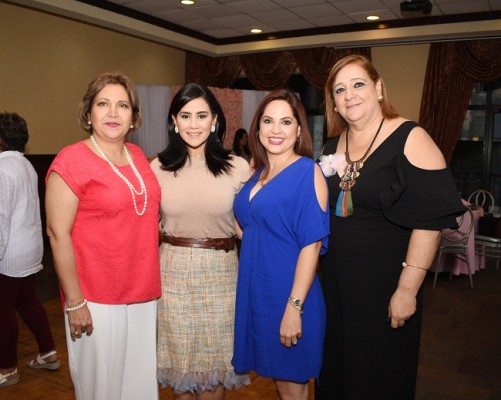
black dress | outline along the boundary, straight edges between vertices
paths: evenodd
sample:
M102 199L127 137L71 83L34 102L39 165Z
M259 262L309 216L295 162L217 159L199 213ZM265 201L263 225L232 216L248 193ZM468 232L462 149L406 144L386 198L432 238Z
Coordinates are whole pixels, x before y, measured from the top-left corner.
M352 400L383 399L408 400L414 397L418 361L422 304L422 289L417 296L417 313L408 320L403 328L392 329L387 318L389 301L397 286L412 229L438 230L456 225L455 217L465 211L449 170L425 170L412 166L403 153L406 140L416 123L408 121L401 124L366 160L352 192L354 214L346 219L334 215L339 192L339 175L328 177L331 214L331 234L328 252L321 261L321 275L327 314L327 322L322 370L316 400ZM339 137L326 142L324 154L335 154Z

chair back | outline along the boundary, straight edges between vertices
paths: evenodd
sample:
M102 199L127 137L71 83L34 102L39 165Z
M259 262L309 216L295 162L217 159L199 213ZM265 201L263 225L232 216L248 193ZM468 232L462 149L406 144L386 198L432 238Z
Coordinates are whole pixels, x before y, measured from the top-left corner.
M443 254L463 254L466 262L471 288L473 288L472 272L472 267L474 264L475 251L469 251L469 247L470 237L473 241L474 227L475 223L473 211L467 206L466 212L457 218L458 227L455 229L443 229L441 233L441 238L438 250L438 256L433 283L433 288L435 288L440 264ZM452 267L449 274L450 278L452 277Z
M454 229L447 228L442 230L441 241L440 247L442 250L442 252L453 252L459 248L463 248L468 246L468 242L470 235L473 231L474 225L474 218L473 213L468 206L466 212L457 218L458 227Z
M493 195L489 191L485 190L479 189L470 194L468 198L468 203L474 204L483 208L485 213L492 214L495 204Z

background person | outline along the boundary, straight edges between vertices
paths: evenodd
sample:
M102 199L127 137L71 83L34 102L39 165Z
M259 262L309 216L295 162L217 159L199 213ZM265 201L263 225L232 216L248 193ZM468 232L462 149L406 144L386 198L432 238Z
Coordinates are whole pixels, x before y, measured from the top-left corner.
M324 301L316 271L319 253L326 251L329 223L327 186L321 171L312 159L312 142L303 106L295 95L287 90L281 89L267 95L259 105L253 120L249 136L254 172L236 198L234 209L243 233L239 267L235 324L235 353L232 362L237 372L253 370L260 375L274 379L279 399L309 399L309 378L317 378L321 368L325 315Z
M338 61L331 70L325 86L326 114L329 137L335 137L326 143L323 154L344 157L342 168L328 177L331 214L331 235L328 252L322 262L322 281L327 311L327 325L324 350L324 361L317 398L322 400L341 399L414 399L418 360L422 303L421 285L434 258L442 228L456 226L456 217L465 211L443 156L429 135L414 122L402 118L389 102L383 81L369 60L354 54Z
M77 400L149 400L158 398L158 387L156 379L156 301L161 293L158 254L158 215L160 192L158 184L142 151L135 145L125 143L127 134L141 125L141 110L133 83L121 73L104 73L91 81L80 105L79 120L81 126L91 137L66 147L58 154L48 171L46 193L47 229L52 248L55 267L59 280L65 305L65 319L69 364Z
M222 146L226 123L220 104L207 86L188 84L180 89L173 99L169 111L168 126L169 144L152 163L152 168L159 181L161 189L161 230L163 237L160 253L163 296L159 299L158 362L158 378L162 385L173 387L176 399L223 399L227 388L239 387L250 382L247 374L235 374L232 366L235 295L238 264L235 246L235 225L233 211L234 198L250 174L248 163L241 157L231 155Z
M19 329L16 317L16 310L35 337L38 345L39 353L36 358L26 363L29 368L56 370L60 365L46 313L35 292L35 274L42 269L43 243L38 192L38 177L32 165L23 155L29 136L26 121L16 113L0 113L0 327L0 388L19 383L19 374L17 368L17 344Z
M243 158L250 162L251 155L250 150L248 144L248 134L246 130L240 127L235 133L233 144L233 154L234 154Z

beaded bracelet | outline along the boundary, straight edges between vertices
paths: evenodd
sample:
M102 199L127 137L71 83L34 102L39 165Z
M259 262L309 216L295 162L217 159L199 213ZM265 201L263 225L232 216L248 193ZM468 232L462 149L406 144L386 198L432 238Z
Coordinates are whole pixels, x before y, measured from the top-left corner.
M428 272L428 269L418 266L416 266L408 264L404 261L403 263L402 261L402 266L403 268L407 267L411 267L420 269L425 271Z
M73 306L69 306L65 305L65 309L64 307L66 313L77 310L84 307L87 303L87 299L84 298L83 301Z

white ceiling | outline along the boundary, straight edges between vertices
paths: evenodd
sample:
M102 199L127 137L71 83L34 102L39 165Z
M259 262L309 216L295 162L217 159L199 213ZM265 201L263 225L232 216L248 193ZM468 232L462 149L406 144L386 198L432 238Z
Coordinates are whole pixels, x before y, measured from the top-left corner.
M195 6L184 6L177 0L10 0L12 2L70 17L177 47L213 56L317 46L350 47L367 45L412 43L445 40L492 37L501 37L501 0L430 0L433 5L431 14L427 17L419 13L403 16L400 11L401 0L198 0ZM254 26L263 29L263 34L253 36L248 33ZM376 23L367 21L366 16L377 14L381 19Z
M249 35L250 29L256 27L262 28L264 33L270 33L367 23L366 17L374 14L380 16L380 22L404 19L400 11L401 0L213 0L198 0L194 6L184 6L177 0L109 0L108 2L120 5L217 39L239 37ZM431 0L432 6L431 16L438 16L497 11L501 10L501 0ZM417 12L416 17L421 16Z

